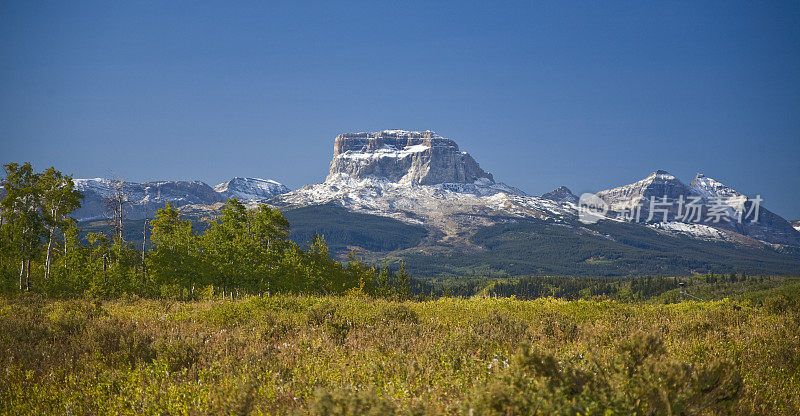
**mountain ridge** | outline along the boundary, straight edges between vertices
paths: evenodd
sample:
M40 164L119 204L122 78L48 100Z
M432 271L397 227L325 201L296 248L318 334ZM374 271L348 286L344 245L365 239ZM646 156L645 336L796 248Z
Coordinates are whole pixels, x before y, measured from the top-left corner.
M118 185L127 199L126 216L131 219L152 218L156 211L169 203L176 207L193 206L210 206L225 202L230 198L237 198L247 201L263 201L290 189L275 181L256 178L247 178L235 177L229 181L212 187L201 181L154 181L142 182L120 181L107 178L74 179L75 189L84 194L81 207L71 215L79 221L97 220L106 218L105 199L111 195Z
M372 133L346 133L336 136L328 177L322 182L291 190L273 180L237 177L212 187L199 181L122 182L122 189L130 200L127 216L132 219L152 218L154 211L170 201L185 217L197 222L217 215L224 202L231 197L241 198L249 207L261 202L283 210L291 219L298 245L315 233L327 234L334 252L341 257L353 249L375 261L405 258L418 274L502 272L501 268L516 273L561 273L572 269L582 275L621 275L641 273L720 272L728 263L752 271L781 273L800 265L800 234L798 226L761 207L758 221L707 222L704 218L712 214L709 202L720 199L725 216L741 214L745 219L760 200L746 196L712 178L699 174L687 185L665 170L657 170L635 182L597 192L594 196L607 206L596 224L583 223L584 202L563 186L537 197L516 188L497 181L451 139L446 139L431 131L384 130ZM95 220L94 229L102 227L103 201L115 184L110 179L76 179L76 188L87 194L82 208L73 216L84 221ZM675 204L696 200L702 205L698 212L704 219L690 222ZM669 202L670 208L649 215L652 202ZM634 221L625 217L626 211L640 211L641 217ZM351 231L346 224L359 225Z

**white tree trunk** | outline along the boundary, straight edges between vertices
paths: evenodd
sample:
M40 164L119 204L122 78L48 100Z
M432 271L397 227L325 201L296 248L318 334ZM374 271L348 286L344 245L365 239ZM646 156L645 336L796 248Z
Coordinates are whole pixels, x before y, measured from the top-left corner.
M45 280L48 280L50 272L51 259L52 255L52 244L54 236L55 227L50 228L50 233L48 241L47 251L45 265Z

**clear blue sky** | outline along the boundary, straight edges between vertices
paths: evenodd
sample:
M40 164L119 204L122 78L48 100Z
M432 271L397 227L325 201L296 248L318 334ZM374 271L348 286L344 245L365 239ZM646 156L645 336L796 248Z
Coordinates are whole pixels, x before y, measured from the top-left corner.
M563 184L577 193L630 183L657 169L666 169L688 183L699 170L747 194L761 193L767 207L788 218L800 218L800 2L556 2L285 2L1 1L0 6L0 161L31 161L39 170L51 165L81 178L114 175L130 180L199 179L213 185L236 175L273 178L293 187L321 181L327 173L334 136L341 132L382 130L387 128L430 129L455 140L498 179L537 195Z

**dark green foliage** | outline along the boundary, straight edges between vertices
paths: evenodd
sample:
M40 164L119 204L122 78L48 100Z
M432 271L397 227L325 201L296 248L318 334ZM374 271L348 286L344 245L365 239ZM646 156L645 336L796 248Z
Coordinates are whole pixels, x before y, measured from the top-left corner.
M551 297L570 299L591 298L597 296L602 296L619 299L636 300L649 299L678 288L678 279L661 277L607 278L590 277L528 276L516 279L499 280L492 284L487 291L488 294L507 297L514 296L523 299L533 299L543 297Z
M722 242L710 242L683 236L669 236L640 225L606 221L591 225L573 224L568 226L558 225L546 221L531 220L489 226L477 231L472 238L472 242L486 249L479 252L462 252L455 250L443 255L408 254L403 256L409 269L414 275L423 276L481 275L494 277L524 275L621 276L663 275L684 275L694 273L725 273L732 269L739 270L749 274L766 273L790 275L800 270L800 254L792 249L781 251Z
M371 251L389 251L408 248L416 246L428 234L424 227L409 224L390 218L372 215L350 212L339 206L329 204L327 205L303 207L285 211L284 214L293 226L290 238L299 244L307 244L312 241L315 234L324 235L333 252L339 254L346 254L354 245Z

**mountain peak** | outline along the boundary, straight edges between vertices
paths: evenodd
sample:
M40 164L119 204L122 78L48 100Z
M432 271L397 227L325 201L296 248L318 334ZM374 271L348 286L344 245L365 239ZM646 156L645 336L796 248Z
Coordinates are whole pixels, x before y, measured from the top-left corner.
M575 195L574 195L570 189L565 186L561 186L556 189L550 192L541 195L541 198L555 201L560 202L564 202L577 203L580 199Z
M235 198L245 200L258 200L267 199L283 193L289 192L289 188L273 180L269 179L239 177L235 177L228 181L215 186L214 190L228 198Z
M651 173L647 178L654 178L671 179L675 179L675 176L669 173L668 171L659 169Z
M612 210L618 210L629 209L652 197L661 198L665 196L671 200L689 194L689 188L674 176L665 170L658 170L651 173L645 178L631 184L626 185L602 191L597 193L600 198L607 202Z
M714 179L698 173L693 181L689 185L690 190L695 194L699 195L706 198L723 198L740 197L742 194L722 183Z
M478 181L494 183L493 175L482 170L478 164L468 153L460 151L458 145L451 139L443 137L430 130L420 131L395 130L374 132L346 133L337 136L334 141L334 151L327 182L338 180L343 175L358 179L374 179L411 185L431 185L449 183L471 184Z

